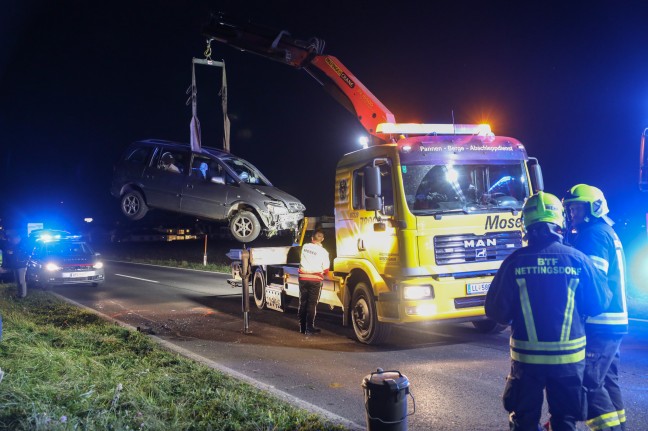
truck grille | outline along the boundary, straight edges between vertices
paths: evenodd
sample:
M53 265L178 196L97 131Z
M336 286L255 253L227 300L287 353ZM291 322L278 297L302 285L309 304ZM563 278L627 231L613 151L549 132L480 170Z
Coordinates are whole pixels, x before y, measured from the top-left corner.
M519 231L511 231L509 232L493 232L482 236L470 234L439 236L434 237L435 259L437 265L459 264L460 263L490 261L501 261L514 251L522 246L522 233Z

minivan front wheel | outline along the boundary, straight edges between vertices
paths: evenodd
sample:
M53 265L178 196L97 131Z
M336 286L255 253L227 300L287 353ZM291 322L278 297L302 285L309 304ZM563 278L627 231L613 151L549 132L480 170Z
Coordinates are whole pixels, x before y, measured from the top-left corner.
M250 242L256 239L259 235L261 231L261 226L257 217L251 211L239 211L231 218L229 226L232 236L237 240L244 243Z
M142 195L142 194L137 191L131 190L123 194L121 200L121 209L123 214L127 217L132 220L138 220L143 218L147 212L148 208Z

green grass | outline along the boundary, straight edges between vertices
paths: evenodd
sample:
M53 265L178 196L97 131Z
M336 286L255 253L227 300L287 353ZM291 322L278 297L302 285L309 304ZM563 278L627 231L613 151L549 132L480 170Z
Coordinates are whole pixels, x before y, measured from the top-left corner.
M21 300L12 299L13 285L0 284L0 305L4 326L3 339L0 343L0 367L4 373L0 385L0 429L23 430L340 430L344 429L304 410L300 410L246 384L161 348L146 336L105 321L93 314L70 305L43 291L30 291L29 296Z

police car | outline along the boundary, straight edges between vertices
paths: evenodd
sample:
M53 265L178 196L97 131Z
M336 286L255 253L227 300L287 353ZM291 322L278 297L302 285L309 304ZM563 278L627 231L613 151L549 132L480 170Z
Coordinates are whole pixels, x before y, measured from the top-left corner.
M30 287L50 287L58 285L79 284L86 284L97 286L105 281L104 265L100 257L80 235L72 235L67 232L61 231L55 232L43 231L29 237L34 243L33 251L27 265L26 280Z

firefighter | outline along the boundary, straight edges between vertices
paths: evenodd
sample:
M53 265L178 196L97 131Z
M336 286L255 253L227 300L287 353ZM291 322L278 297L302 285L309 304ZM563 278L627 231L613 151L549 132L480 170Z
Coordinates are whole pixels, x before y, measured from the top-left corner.
M492 282L486 298L485 309L488 317L502 324L511 324L510 352L511 369L506 382L503 397L504 408L509 412L509 427L514 431L538 430L545 390L551 418L550 423L553 431L574 430L577 421L584 419L584 392L582 384L585 365L585 317L600 314L609 305L610 295L603 277L584 254L562 243L563 209L560 200L552 194L539 192L525 202L522 215L528 245L514 252L505 259Z
M586 357L586 366L584 384L587 390L588 411L586 423L591 430L625 430L626 416L619 383L620 344L623 336L628 333L628 318L625 291L625 263L622 245L612 226L613 222L607 215L609 211L607 202L604 195L600 189L586 184L578 184L571 188L563 200L567 215L568 227L568 242L591 258L598 271L606 277L608 286L613 296L610 306L600 315L588 318L586 325L587 340Z
M322 331L314 326L317 305L320 296L324 275L329 272L330 262L328 251L323 247L324 235L323 231L318 229L313 234L311 238L311 243L303 246L301 253L298 281L299 281L299 304L298 315L300 327L300 332L306 335L316 334Z

